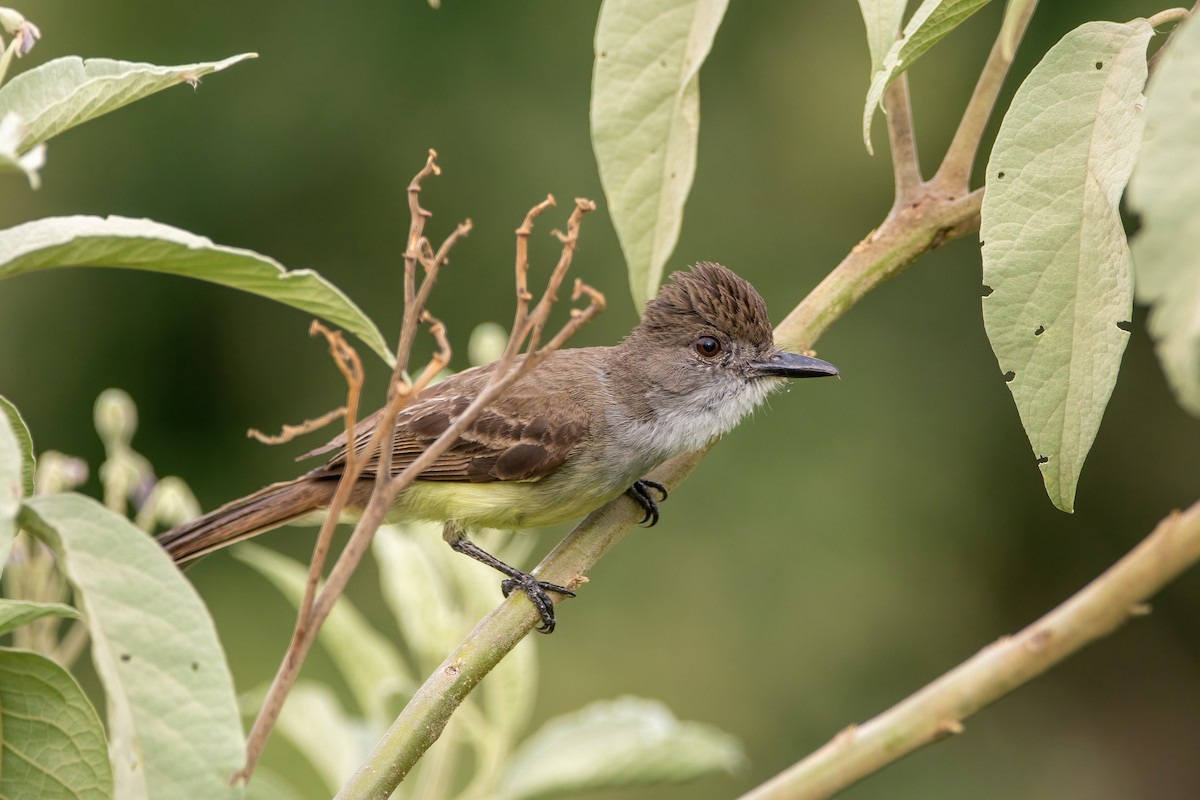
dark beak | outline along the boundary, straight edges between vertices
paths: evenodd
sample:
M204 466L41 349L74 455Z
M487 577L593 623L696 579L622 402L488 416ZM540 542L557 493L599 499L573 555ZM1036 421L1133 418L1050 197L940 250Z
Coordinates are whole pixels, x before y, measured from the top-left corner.
M813 357L785 352L778 352L766 361L749 364L752 372L758 377L807 378L811 377L840 376L839 370L831 364Z

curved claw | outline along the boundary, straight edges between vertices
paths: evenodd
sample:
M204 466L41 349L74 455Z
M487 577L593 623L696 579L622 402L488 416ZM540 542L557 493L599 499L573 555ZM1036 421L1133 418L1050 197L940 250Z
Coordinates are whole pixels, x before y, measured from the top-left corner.
M666 487L660 483L646 479L639 479L625 492L644 510L645 514L639 524L652 527L658 522L660 515L658 503L666 500L668 495ZM651 494L652 489L660 494L660 499L656 501Z
M554 583L539 581L532 575L527 573L520 573L519 575L502 581L501 586L503 595L507 597L517 588L521 589L534 605L540 616L540 623L534 628L540 633L547 634L552 633L556 626L556 620L553 601L546 591L553 591L568 597L577 596L572 590Z

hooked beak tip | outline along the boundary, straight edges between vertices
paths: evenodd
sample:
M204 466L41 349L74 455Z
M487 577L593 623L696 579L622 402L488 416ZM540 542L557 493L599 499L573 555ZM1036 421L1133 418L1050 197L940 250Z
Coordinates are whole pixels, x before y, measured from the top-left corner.
M787 352L779 352L766 361L754 363L752 367L760 377L804 378L833 376L840 378L840 371L833 365L818 358Z

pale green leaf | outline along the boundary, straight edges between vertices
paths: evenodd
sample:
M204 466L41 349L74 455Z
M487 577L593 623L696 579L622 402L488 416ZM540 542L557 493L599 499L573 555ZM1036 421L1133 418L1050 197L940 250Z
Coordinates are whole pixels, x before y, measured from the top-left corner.
M228 786L229 777L245 762L244 742L232 682L211 620L196 592L153 539L91 499L70 493L33 498L22 505L21 526L52 546L88 623L94 664L106 692L108 726L117 797L126 800L183 800L240 797L242 790Z
M396 693L409 694L415 683L395 647L371 626L350 601L343 597L334 606L318 635L321 642L336 664L365 716L374 719L389 712L388 699ZM269 549L247 542L231 551L234 556L270 581L293 605L299 607L307 580L307 566Z
M470 560L454 553L442 540L437 527L430 525L382 526L372 541L372 553L379 568L381 591L409 649L417 658L419 667L423 670L439 663L468 629L459 612L460 608L454 593L454 578L446 562L446 555L465 561Z
M34 465L31 438L26 427L17 410L6 398L0 395L0 573L8 556L17 528L17 517L22 497L32 494L33 474Z
M593 703L576 712L551 719L519 748L509 762L499 793L503 800L531 800L579 792L635 786L646 786L679 783L719 772L731 772L745 761L739 744L729 735L704 724L679 721L661 702L631 697Z
M333 691L327 686L313 682L300 681L292 688L282 709L277 725L278 732L294 746L321 777L331 797L351 777L369 752L373 740L362 723L347 716Z
M934 45L964 21L989 2L989 0L924 0L906 24L900 38L892 44L878 69L874 72L867 94L863 117L862 132L867 151L872 154L871 131L874 115L888 85Z
M694 179L699 123L699 71L710 50L729 0L604 0L597 23L591 109L592 141L609 210L625 256L634 302L639 311L657 292L665 263L675 247L681 227L684 205Z
M32 189L38 189L40 185L40 176L39 171L45 162L45 145L38 145L22 153L19 149L28 127L18 114L10 112L0 117L0 172L19 172L25 175Z
M857 0L864 20L871 62L871 75L882 69L884 59L896 40L907 4L907 0Z
M1078 477L1113 388L1127 339L1132 302L1130 256L1117 207L1136 155L1142 129L1141 94L1146 75L1145 47L1153 31L1143 19L1124 24L1092 21L1070 32L1048 52L1020 87L1002 124L989 161L981 227L984 284L992 290L983 300L985 328L1038 461L1050 499L1060 510L1072 511Z
M305 269L288 271L275 260L249 250L215 244L207 238L150 220L119 217L72 216L40 219L0 231L0 279L34 271L61 267L90 266L137 269L194 278L246 291L306 311L350 331L389 363L394 360L377 328L349 298L315 271Z
M306 795L302 795L296 788L283 777L269 768L260 764L255 769L253 777L246 787L246 800L305 800Z
M0 647L0 798L50 800L108 800L114 796L113 776L106 752L104 730L97 714L72 676L57 663L39 654Z
M186 82L195 85L201 77L257 55L248 53L218 61L168 67L97 58L86 60L76 57L66 57L53 60L18 75L0 89L0 116L10 112L17 113L27 126L18 149L23 154L34 146L70 128L172 86Z
M1152 305L1148 325L1163 369L1180 404L1191 413L1200 417L1200 215L1200 99L1200 22L1194 14L1178 28L1158 64L1148 87L1146 122L1142 150L1129 185L1129 203L1141 216L1142 226L1132 245L1137 300Z
M78 611L70 606L59 603L46 603L0 598L0 635L6 634L17 628L47 616L55 616L72 619L79 619L80 615Z
M11 431L15 436L19 452L21 484L24 496L32 496L34 492L36 468L36 462L32 438L24 421L16 407L4 396L0 394L0 417L6 417Z

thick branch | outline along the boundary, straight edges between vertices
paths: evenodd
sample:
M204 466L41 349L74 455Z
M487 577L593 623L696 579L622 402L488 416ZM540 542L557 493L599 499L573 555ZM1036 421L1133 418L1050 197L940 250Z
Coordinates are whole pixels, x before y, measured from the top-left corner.
M846 729L821 749L746 795L740 800L813 800L830 796L909 753L962 730L962 720L1038 676L1085 645L1118 629L1128 618L1148 613L1145 601L1200 558L1200 502L1183 513L1173 512L1136 548L1074 596L1014 636L1001 638L967 661L869 722Z

